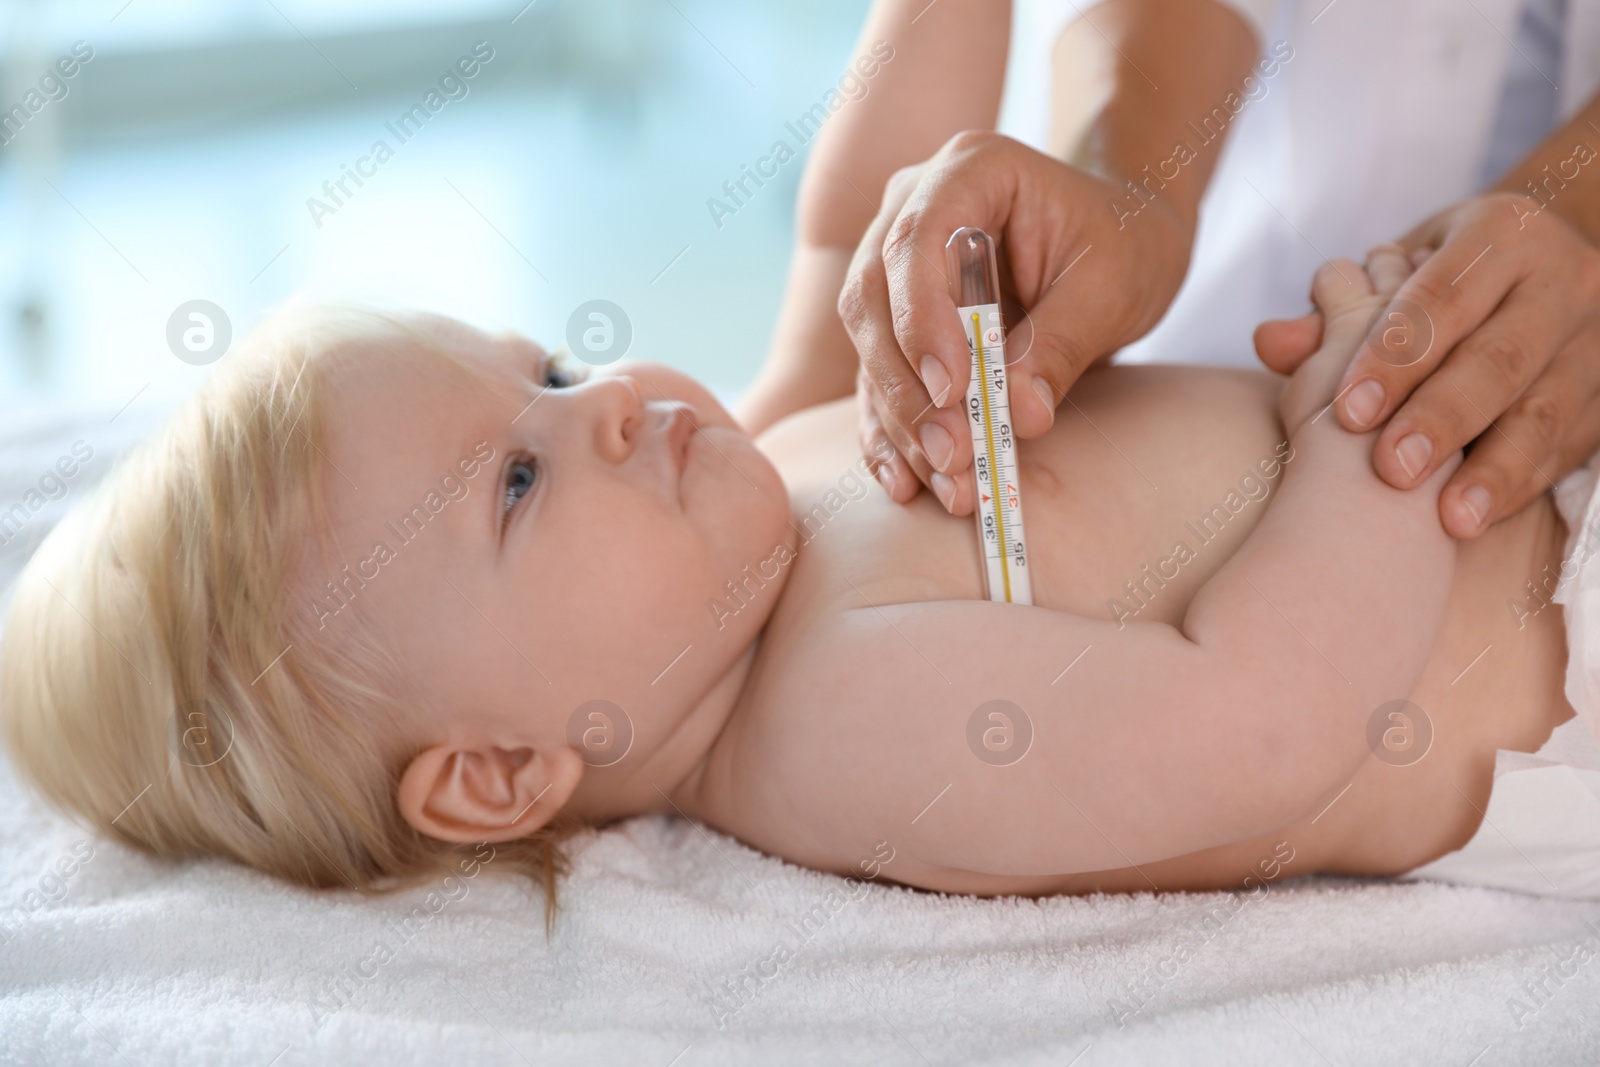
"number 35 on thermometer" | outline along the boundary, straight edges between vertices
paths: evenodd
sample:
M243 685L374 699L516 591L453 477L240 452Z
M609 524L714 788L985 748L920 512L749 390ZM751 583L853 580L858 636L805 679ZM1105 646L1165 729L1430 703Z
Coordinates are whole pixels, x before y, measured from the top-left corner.
M966 403L973 448L977 499L976 518L988 599L1023 604L1032 604L1021 507L1017 457L1009 409L997 260L993 241L981 228L965 227L955 231L946 246L951 292L967 337L972 360Z

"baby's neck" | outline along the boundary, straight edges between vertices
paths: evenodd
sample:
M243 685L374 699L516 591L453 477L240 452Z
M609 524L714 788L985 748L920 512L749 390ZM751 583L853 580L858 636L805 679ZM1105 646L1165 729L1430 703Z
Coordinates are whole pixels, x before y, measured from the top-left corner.
M629 769L626 755L614 768L588 768L582 781L565 809L592 826L634 815L660 811L693 815L701 778L744 692L761 640L760 632L730 668L683 717L671 736L647 760Z

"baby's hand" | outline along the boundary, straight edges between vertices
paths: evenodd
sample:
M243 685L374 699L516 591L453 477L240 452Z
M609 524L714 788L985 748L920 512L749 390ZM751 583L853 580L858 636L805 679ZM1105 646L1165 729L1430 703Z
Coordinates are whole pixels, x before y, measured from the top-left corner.
M1339 381L1370 329L1388 327L1374 320L1413 269L1409 259L1399 245L1387 244L1376 247L1368 255L1366 269L1348 259L1332 260L1320 266L1314 277L1311 297L1323 315L1322 346L1295 369L1278 403L1286 434L1291 435L1334 401Z

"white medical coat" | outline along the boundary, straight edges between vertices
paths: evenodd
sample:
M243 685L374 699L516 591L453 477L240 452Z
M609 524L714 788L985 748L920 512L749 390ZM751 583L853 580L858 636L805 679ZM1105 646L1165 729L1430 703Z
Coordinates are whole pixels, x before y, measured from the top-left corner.
M1294 55L1259 85L1229 125L1229 137L1202 205L1191 271L1167 314L1149 335L1118 353L1117 362L1178 362L1257 366L1250 335L1261 320L1306 312L1311 274L1328 257L1360 258L1371 245L1397 238L1436 211L1480 192L1499 176L1485 173L1486 165L1521 158L1506 153L1508 139L1530 147L1588 100L1600 82L1600 0L1297 0L1228 0L1257 30L1263 55L1290 47ZM1041 150L1048 150L1051 49L1063 26L1094 6L1093 0L1017 0L1000 129ZM1525 10L1529 5L1557 23L1544 56L1529 41ZM1550 84L1546 116L1524 103L1501 115L1520 72L1524 98ZM1600 131L1590 131L1588 144L1600 150ZM1197 124L1212 104L1197 108ZM1080 266L1092 269L1092 249Z

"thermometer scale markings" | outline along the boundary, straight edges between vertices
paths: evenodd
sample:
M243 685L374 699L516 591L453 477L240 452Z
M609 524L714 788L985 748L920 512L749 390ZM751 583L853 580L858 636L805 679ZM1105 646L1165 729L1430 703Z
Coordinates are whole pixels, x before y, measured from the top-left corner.
M1009 545L1005 535L1004 508L999 505L998 482L999 466L997 461L991 408L988 370L979 313L975 310L971 315L973 331L975 360L982 385L981 390L984 430L989 462L990 498L995 504L997 530L1001 552L1000 560L1005 602L1010 602L1012 597L1009 559Z
M1022 518L1015 437L1011 425L1005 361L1005 335L1000 303L1000 284L994 240L979 227L962 227L954 232L946 245L949 289L969 345L970 373L965 400L974 455L974 477L979 503L974 510L986 596L991 601L1029 605L1033 603Z
M998 304L958 307L972 358L972 373L967 394L969 425L975 455L974 476L978 493L978 506L975 511L988 598L997 602L1033 604L1028 571L1020 499L1017 488L1015 439L1010 422L1004 359L1004 336Z

